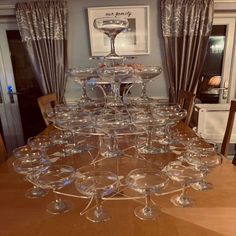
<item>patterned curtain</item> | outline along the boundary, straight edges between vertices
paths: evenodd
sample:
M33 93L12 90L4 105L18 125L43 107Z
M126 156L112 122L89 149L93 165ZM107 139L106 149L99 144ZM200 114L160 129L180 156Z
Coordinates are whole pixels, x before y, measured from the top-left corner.
M22 40L27 50L38 82L43 94L56 93L59 101L63 101L66 84L66 78L65 74L67 67L67 22L68 14L66 1L37 1L33 2L16 3L16 18Z
M160 6L161 8L161 16L162 32L164 39L168 77L170 86L170 101L177 101L179 96L180 89L191 92L196 92L197 87L207 50L208 43L211 32L213 20L214 4L213 0L161 0Z

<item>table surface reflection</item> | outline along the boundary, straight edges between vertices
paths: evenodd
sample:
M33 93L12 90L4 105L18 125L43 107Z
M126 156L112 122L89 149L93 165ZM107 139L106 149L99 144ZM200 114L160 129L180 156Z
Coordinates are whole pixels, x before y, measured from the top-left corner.
M24 195L26 190L32 185L27 182L19 175L15 173L11 166L12 158L0 166L0 209L1 213L0 228L0 235L15 235L19 236L36 235L41 235L45 236L54 235L60 236L61 235L89 235L132 235L139 236L166 235L164 236L183 235L236 235L236 167L225 159L222 166L216 168L206 179L214 184L214 189L206 192L200 192L190 189L188 194L196 200L194 207L188 208L180 208L173 206L169 200L171 195L157 196L152 198L161 209L160 218L155 221L142 221L135 217L133 213L135 207L141 204L135 200L122 200L106 201L104 204L109 211L112 217L110 221L102 223L93 223L87 220L84 215L80 215L89 199L75 198L69 197L74 204L73 211L60 215L51 215L46 212L46 205L54 198L52 193L41 199L26 199ZM177 128L184 129L191 134L191 130L182 123L180 123ZM173 155L169 154L166 158L173 159ZM51 128L49 126L45 133Z

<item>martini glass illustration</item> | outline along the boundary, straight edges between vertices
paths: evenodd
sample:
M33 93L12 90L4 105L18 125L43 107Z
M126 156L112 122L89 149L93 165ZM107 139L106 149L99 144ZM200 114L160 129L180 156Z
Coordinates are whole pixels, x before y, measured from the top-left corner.
M116 53L115 48L115 39L117 35L121 32L126 30L128 27L129 23L127 19L114 17L103 17L101 18L97 18L95 19L93 24L95 28L96 29L102 32L110 38L110 44L111 48L110 49L110 53L105 57L111 59L116 59L121 57Z

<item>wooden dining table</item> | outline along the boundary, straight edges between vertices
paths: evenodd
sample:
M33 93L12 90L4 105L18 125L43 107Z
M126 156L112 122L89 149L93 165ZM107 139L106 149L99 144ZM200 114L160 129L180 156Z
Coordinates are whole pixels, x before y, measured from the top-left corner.
M0 236L69 236L149 236L155 236L159 235L168 236L194 236L223 235L236 236L236 168L229 160L224 159L222 165L216 168L207 176L207 180L213 183L213 189L206 191L197 191L191 188L187 192L195 201L193 206L184 208L175 206L170 202L171 194L152 197L153 201L157 204L160 214L157 220L141 220L134 216L134 208L141 203L135 200L115 201L106 201L104 204L109 211L112 217L110 221L99 223L94 223L86 219L85 215L80 214L86 204L86 199L63 196L73 202L73 209L66 213L58 215L54 215L47 213L46 208L47 204L53 199L53 194L51 191L46 197L35 199L27 199L24 194L27 189L32 186L20 175L13 170L12 163L15 157L11 157L0 166ZM179 129L185 130L191 134L192 130L180 122ZM45 133L49 132L46 129Z

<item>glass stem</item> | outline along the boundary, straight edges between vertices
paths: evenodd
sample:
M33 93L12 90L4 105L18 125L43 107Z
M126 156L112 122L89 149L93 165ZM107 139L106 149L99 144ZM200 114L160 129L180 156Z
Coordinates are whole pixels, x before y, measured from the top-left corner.
M86 84L84 80L82 83L82 98L87 98Z
M104 97L105 105L104 106L106 110L107 108L108 103L107 100L107 95L105 91L105 90L102 85L95 85L100 88L98 89L101 89L102 92Z
M110 44L111 48L110 55L116 55L115 48L115 40L116 36L110 36L110 42L111 46Z
M180 196L182 197L180 198L185 198L187 190L187 184L185 183L184 182L182 192Z
M119 101L120 99L120 82L115 81L113 89L114 93L115 101Z
M151 201L150 190L148 189L146 189L145 201L145 205L144 210L145 214L147 214L151 212L152 210Z
M165 130L167 138L167 151L170 151L170 146L171 136L170 131L170 127L167 123L165 126Z
M145 81L143 81L141 88L141 92L142 90L141 94L141 98L147 98L146 90L147 86L147 82Z
M76 133L74 131L70 131L72 132L73 143L74 149L76 145Z
M147 146L150 147L152 146L152 132L153 131L149 130L147 132L148 137L146 138L148 138L147 141Z
M117 150L116 149L116 139L114 134L111 134L110 139L110 145L111 151Z
M56 204L60 204L61 203L61 199L58 195L58 194L53 191L54 195L54 197Z
M147 208L150 208L151 206L151 202L150 193L148 193L150 192L146 193L146 197L145 202Z
M99 216L102 212L102 201L100 196L96 196L95 199L96 202L95 213L96 214Z

